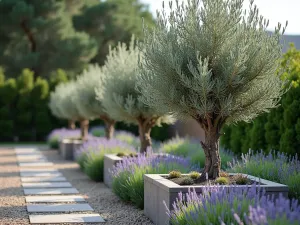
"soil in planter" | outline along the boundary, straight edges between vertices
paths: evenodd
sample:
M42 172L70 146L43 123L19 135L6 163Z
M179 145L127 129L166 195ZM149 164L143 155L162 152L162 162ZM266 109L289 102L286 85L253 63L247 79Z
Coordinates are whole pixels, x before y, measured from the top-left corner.
M178 178L174 178L164 177L169 180L170 180L179 185L184 186L199 186L218 185L250 185L258 182L256 182L248 178L245 178L245 176L243 176L243 182L239 182L241 178L242 175L236 174L238 175L230 175L226 177L221 177L218 179L214 180L210 180L202 182L197 182L196 179L192 179L189 175L182 175L182 176ZM226 182L223 181L225 180Z
M115 155L122 158L125 157L136 157L139 155L135 153L126 153L120 152Z

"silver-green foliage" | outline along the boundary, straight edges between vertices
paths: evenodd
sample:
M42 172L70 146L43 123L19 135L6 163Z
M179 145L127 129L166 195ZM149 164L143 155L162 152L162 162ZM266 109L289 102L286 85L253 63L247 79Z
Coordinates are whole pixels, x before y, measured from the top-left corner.
M170 17L163 11L158 14L158 22L154 31L145 30L144 49L144 61L140 64L143 74L139 79L139 90L143 94L142 101L148 105L162 112L171 112L182 118L191 116L199 121L209 117L222 124L228 122L249 121L261 113L277 106L279 100L282 94L282 82L279 76L275 73L281 53L280 37L281 25L277 27L273 35L267 32L268 21L259 15L258 11L252 0L248 12L242 10L244 0L204 0L200 1L194 0L189 0L185 6L177 3L176 6L169 4L171 9Z
M96 94L95 89L97 88L97 92L99 96L103 96L103 91L105 79L105 75L100 67L96 63L95 65L91 65L77 78L76 83L76 92L73 98L76 104L78 110L80 114L81 114L86 118L96 118L101 115L105 114L103 107L100 101L96 99Z
M55 91L51 93L49 106L53 113L61 118L72 120L80 120L84 118L84 116L80 114L77 108L74 100L74 96L76 92L76 87L77 87L76 83L77 82L72 80L67 83L62 83L58 85L55 89Z
M136 42L133 38L128 48L125 43L119 43L117 47L112 50L111 48L103 69L106 74L107 72L107 77L104 94L101 97L101 89L96 89L97 97L102 103L110 117L120 121L124 121L130 123L137 123L137 118L141 117L146 118L150 118L154 117L157 118L157 126L161 123L169 123L173 122L173 118L166 114L158 114L157 111L149 107L139 100L140 94L135 88L137 79L140 75L138 68L138 61L140 52L137 47Z

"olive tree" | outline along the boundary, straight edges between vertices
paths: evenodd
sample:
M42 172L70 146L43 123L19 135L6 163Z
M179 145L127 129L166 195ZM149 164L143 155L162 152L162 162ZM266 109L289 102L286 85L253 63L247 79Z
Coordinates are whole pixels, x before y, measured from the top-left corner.
M77 90L77 85L76 81L72 80L67 83L62 83L57 86L55 90L53 95L59 96L56 103L53 102L52 104L56 104L56 107L63 117L73 121L79 121L80 123L81 135L82 140L87 140L89 122L88 118L81 114L78 109L76 103L76 98L75 98Z
M141 147L140 148L140 152L145 152L150 145L152 144L150 135L152 127L156 125L161 125L161 123L171 123L175 120L167 113L159 113L151 107L149 107L139 100L140 95L135 88L137 79L140 74L138 68L139 54L140 52L133 37L129 46L123 43L119 43L117 47L113 49L110 48L103 70L107 78L104 91L100 88L96 89L97 97L102 103L107 113L113 118L118 121L123 121L127 123L137 124L139 128L139 134Z
M162 112L170 112L181 118L194 118L205 132L205 141L201 142L206 158L200 181L208 177L213 179L219 176L221 163L219 149L220 130L225 123L235 123L241 121L250 121L257 116L277 106L283 92L283 82L280 78L280 74L276 74L278 60L281 56L282 47L280 43L281 35L285 29L279 24L272 35L267 31L268 21L259 15L257 8L251 0L249 10L243 11L243 0L188 0L187 4L179 4L177 0L175 5L169 4L171 11L169 16L166 15L164 7L158 14L157 24L153 30L145 29L143 50L144 60L139 64L143 74L139 77L138 88L142 95L142 101L150 107Z
M68 120L68 128L71 129L75 129L75 123L74 119L69 117L68 115L64 115L63 113L58 106L60 105L60 101L62 100L62 94L64 87L63 85L57 85L54 91L50 93L50 97L48 105L52 114L56 117L60 119L64 119Z
M77 89L75 96L74 96L77 108L80 114L87 118L93 119L98 118L102 119L105 124L106 138L111 139L114 134L114 130L115 120L110 118L110 117L104 110L101 100L100 101L96 99L96 94L95 90L97 87L98 98L103 95L103 93L105 82L105 73L103 73L101 68L96 64L95 65L91 65L78 77L76 82L77 86L76 91Z

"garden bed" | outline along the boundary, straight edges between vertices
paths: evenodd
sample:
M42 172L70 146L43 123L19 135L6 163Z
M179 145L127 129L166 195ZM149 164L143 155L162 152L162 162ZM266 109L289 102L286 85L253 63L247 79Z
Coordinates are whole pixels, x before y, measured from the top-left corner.
M189 189L194 188L197 194L201 194L203 189L208 186L200 185L196 186L192 185L181 186L168 179L167 180L168 174L145 174L144 177L144 211L145 215L149 217L156 225L164 225L169 223L169 218L166 212L166 205L169 209L173 210L172 204L174 203L180 192L184 194L188 193ZM288 186L284 185L270 181L247 175L249 179L260 184L259 186L265 190L266 195L274 195L276 198L281 193L284 197L288 197ZM236 185L235 187L239 188L240 187L244 189L245 185ZM223 187L230 188L227 184Z

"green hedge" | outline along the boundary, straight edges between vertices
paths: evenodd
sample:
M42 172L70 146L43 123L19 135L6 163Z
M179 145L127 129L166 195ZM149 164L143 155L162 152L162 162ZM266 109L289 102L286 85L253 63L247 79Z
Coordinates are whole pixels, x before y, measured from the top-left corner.
M274 150L286 153L292 155L299 154L300 138L300 51L295 49L294 45L291 45L290 49L283 57L281 64L281 68L284 72L282 77L290 81L291 87L284 95L281 100L280 105L278 108L271 110L271 112L260 116L251 123L240 123L237 125L233 125L225 127L224 126L223 133L225 133L221 139L221 144L225 149L229 149L235 153L247 153L249 149L256 151L262 150L267 153L271 150Z
M5 79L4 72L0 68L0 141L10 142L15 140L24 141L45 141L47 136L53 129L67 126L67 121L59 120L52 115L48 107L49 93L54 90L56 85L62 82L67 82L68 79L66 74L63 70L59 69L54 73L52 73L49 80L38 77L35 81L33 72L28 69L24 69L18 78ZM153 139L162 141L168 138L167 131L168 127L166 126L154 128L151 132ZM137 126L128 126L123 123L117 123L116 128L129 131L138 134ZM95 126L103 124L100 120L90 121L90 126Z

